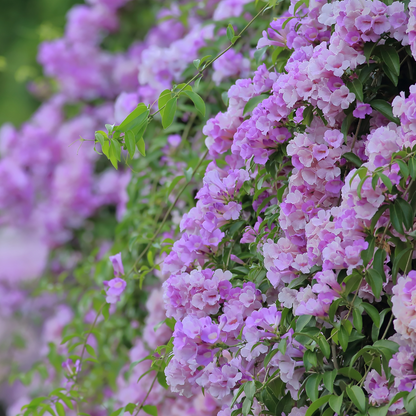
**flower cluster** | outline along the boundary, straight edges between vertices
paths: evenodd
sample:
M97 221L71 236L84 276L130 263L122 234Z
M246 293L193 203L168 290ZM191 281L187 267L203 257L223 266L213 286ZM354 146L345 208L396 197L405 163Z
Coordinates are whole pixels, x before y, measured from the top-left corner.
M116 231L115 250L123 250L123 259L132 271L125 275L120 252L110 257L115 277L107 282L100 252L73 276L79 284L89 272L106 289L106 302L114 305L124 293L118 312L99 297L81 303L77 314L93 326L88 334L73 334L82 342L57 346L76 316L63 304L45 326L53 375L62 364L54 366L54 353L63 355L69 398L85 370L84 350L94 359L108 357L109 377L94 366L89 384L101 378L106 393L94 401L122 407L117 412L234 416L240 413L304 416L307 410L325 414L414 414L416 334L416 264L414 259L416 196L416 88L414 78L416 27L416 4L375 0L291 1L289 7L269 23L249 0L210 1L193 7L183 1L159 12L160 23L124 54L107 51L102 44L105 35L118 30L117 9L129 11L127 2L98 0L71 10L64 38L42 45L40 59L48 75L56 77L61 89L18 133L10 127L2 128L0 174L7 186L0 194L0 209L6 213L1 231L21 252L31 252L27 265L11 269L2 281L16 281L16 269L41 274L50 250L69 240L103 205L118 205L120 224ZM99 141L104 132L98 130L94 144L111 158L120 146L133 173L94 170L98 156L85 150L82 157L66 160L63 145L85 128L88 132L106 117L119 126L107 125L106 142ZM239 24L255 16L257 28L246 26L255 43L236 36L240 44L211 60L218 43L236 40L231 35ZM77 117L65 120L62 110L72 100L89 101ZM8 313L22 298L19 285L6 284L15 290L6 305ZM144 140L136 116L140 108L147 110ZM197 67L197 74L189 84L178 85ZM141 158L131 156L131 145L139 147ZM208 152L198 161L203 139ZM131 203L125 207L129 177ZM158 129L159 112L166 131ZM97 97L108 101L103 104L91 104ZM19 143L34 142L35 151ZM94 331L97 321L106 332ZM203 79L210 70L212 83ZM191 100L198 111L182 100ZM59 140L51 142L55 131Z

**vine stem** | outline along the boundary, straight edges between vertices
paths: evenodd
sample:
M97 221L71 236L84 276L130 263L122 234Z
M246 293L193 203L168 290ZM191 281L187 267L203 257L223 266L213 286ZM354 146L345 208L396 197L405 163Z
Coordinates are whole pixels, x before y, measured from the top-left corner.
M204 154L199 161L192 174L190 178L183 186L180 190L173 203L169 208L164 217L160 225L146 247L139 256L135 262L132 268L125 277L128 277L135 270L138 263L143 257L149 249L154 242L161 231L163 227L173 208L174 208L180 197L185 190L189 183L191 182L202 163L205 159L208 154L208 148Z
M186 87L187 87L200 76L218 59L234 46L242 36L252 24L269 6L267 3L247 24L241 31L238 35L238 39L234 42L233 42L224 50L217 55L211 60L200 70L177 92L175 93L173 98L179 97L180 93L184 91ZM166 104L160 108L155 112L149 115L149 119L153 118L157 114L166 107Z
M145 402L150 394L150 393L152 390L155 382L157 378L157 372L156 375L153 380L149 389L145 397L140 405L137 410L134 416L137 416L140 411L143 407Z
M106 302L103 302L103 303L97 313L89 331L85 339L80 357L79 371L75 374L74 380L74 384L78 383L77 382L77 377L80 373L82 371L82 367L83 359L86 349L86 344L87 346L88 339L92 332L96 324L98 319L101 314ZM79 413L79 408L78 399L76 402L77 412L78 415Z
M354 137L353 142L351 146L351 150L352 152L355 145L358 135L359 131L362 121L362 119L360 119L358 123Z

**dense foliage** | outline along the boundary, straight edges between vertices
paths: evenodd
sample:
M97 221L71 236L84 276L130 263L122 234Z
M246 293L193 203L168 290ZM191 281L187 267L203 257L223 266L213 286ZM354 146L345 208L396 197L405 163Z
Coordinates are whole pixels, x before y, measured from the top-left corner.
M141 42L134 39L133 15L144 12L143 5L125 0L89 0L88 4L75 6L69 13L64 38L42 44L38 56L46 75L57 83L56 92L19 131L4 125L0 135L2 191L0 201L3 222L0 229L1 289L5 301L1 305L3 331L9 333L1 369L13 384L6 396L9 414L98 415L291 415L416 415L416 269L414 261L416 194L416 4L375 0L291 1L210 0L173 2L168 8L156 2L146 13L157 13L158 22ZM42 331L40 344L30 333ZM80 136L79 145L68 146Z

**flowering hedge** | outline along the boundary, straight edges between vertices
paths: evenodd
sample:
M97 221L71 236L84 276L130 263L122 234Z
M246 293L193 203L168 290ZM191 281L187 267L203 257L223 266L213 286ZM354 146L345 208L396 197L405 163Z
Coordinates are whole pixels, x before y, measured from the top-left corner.
M181 415L224 416L249 415L416 415L416 270L414 266L416 194L416 2L366 0L316 1L281 1L218 0L151 5L159 21L144 38L125 47L123 38L134 39L130 19L144 7L127 0L89 0L88 5L76 5L69 13L64 38L42 44L38 55L47 76L54 78L56 92L19 131L7 126L2 127L0 173L5 185L0 201L4 220L0 229L3 265L0 289L5 293L0 312L19 328L2 363L13 385L7 396L10 415ZM67 146L81 135L81 148ZM41 343L30 335L34 330L42 333Z

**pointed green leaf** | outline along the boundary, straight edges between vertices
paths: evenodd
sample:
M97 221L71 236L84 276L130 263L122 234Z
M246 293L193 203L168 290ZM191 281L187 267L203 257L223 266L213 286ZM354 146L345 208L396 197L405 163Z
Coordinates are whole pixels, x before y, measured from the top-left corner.
M367 270L366 279L367 283L369 284L371 288L376 299L380 298L383 287L383 279L379 272L377 270L373 269L369 269Z
M359 412L365 413L366 409L366 399L363 391L360 387L355 385L351 387L347 386L346 390L347 394L356 407L361 411Z
M331 352L330 347L324 336L320 336L318 339L318 344L324 356L328 359L330 358Z
M406 229L409 230L413 228L413 224L414 220L413 210L409 203L405 200L400 197L396 199L395 204L395 205L398 204L399 205L403 215L403 222Z
M394 75L399 76L400 74L400 58L398 53L396 49L392 46L380 45L375 48L374 53L381 58L382 62L387 66Z
M202 118L205 117L205 104L203 100L197 93L189 91L185 91L184 93L192 100L198 112L201 114Z
M58 414L58 416L65 416L65 411L64 407L61 402L56 402L55 405L56 410Z
M126 147L128 151L131 158L133 158L135 153L135 136L132 130L125 132L125 141Z
M363 102L364 101L363 90L363 86L361 82L358 78L357 78L350 82L347 82L347 86L351 93L352 91L356 97L357 101Z
M329 402L330 407L335 411L335 413L341 414L341 408L342 406L344 393L342 393L341 396L336 396L334 395L330 397Z
M152 416L157 416L158 414L157 407L153 405L144 405L142 408L144 412Z
M335 369L331 371L326 371L323 375L323 380L325 388L331 393L333 393L334 386L334 382L337 375L337 370Z
M258 104L270 96L267 94L261 94L261 95L253 97L249 100L245 106L243 111L243 115L245 115L247 113L252 111Z
M376 308L372 305L367 303L362 303L361 305L367 313L371 318L374 324L378 327L380 327L380 315Z
M164 129L165 129L171 125L174 119L177 107L177 98L171 98L167 103L164 111L162 117L162 124Z
M362 164L363 163L361 159L358 156L351 152L347 152L342 155L342 157L346 159L350 162L354 164L355 166L359 168Z
M362 316L360 312L357 308L354 308L353 311L353 323L358 333L361 333L362 331L363 324L362 320Z
M400 120L396 117L393 116L392 109L391 105L386 101L381 99L375 99L370 102L371 107L382 114L385 117L391 121L395 122L396 124L400 124Z
M116 129L116 131L121 132L125 132L130 130L134 130L140 126L148 117L149 111L144 104L139 104L126 118Z
M145 143L143 138L140 138L137 142L137 147L139 151L142 156L146 156L145 147Z
M328 395L321 397L312 403L307 410L305 416L312 416L314 412L329 401L332 396L331 395Z
M322 377L322 375L317 373L310 376L309 376L305 384L305 390L307 395L312 402L318 399L319 391L319 387Z
M389 206L390 214L390 219L393 226L400 234L404 234L403 222L404 218L403 219L403 214L399 205L398 205L394 203Z
M172 94L171 90L167 89L163 91L162 91L158 99L158 105L159 111L162 117L164 112L165 106L172 96Z
M227 37L230 42L232 42L233 37L234 39L235 34L233 26L230 23L227 28Z

